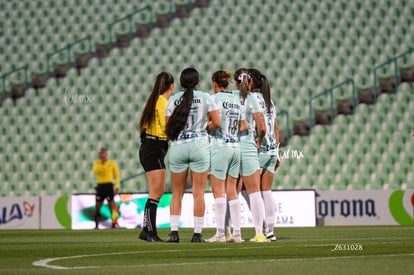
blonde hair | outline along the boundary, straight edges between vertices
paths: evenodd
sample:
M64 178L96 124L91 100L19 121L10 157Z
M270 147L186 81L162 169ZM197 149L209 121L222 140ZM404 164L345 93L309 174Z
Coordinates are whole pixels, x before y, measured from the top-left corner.
M244 68L239 68L234 74L234 79L236 82L237 87L238 87L240 92L240 96L244 99L248 96L247 95L250 91L249 87L250 81L250 77L248 69Z

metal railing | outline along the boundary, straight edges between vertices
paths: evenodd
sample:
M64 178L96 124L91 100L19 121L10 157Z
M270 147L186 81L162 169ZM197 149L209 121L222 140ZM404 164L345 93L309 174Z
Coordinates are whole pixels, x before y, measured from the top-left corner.
M280 110L282 111L277 112L277 117L282 116L286 117L285 118L286 130L286 142L287 144L289 140L291 135L290 128L290 124L289 115L288 111L284 110Z
M24 65L24 66L14 69L12 71L4 73L1 77L2 78L3 92L4 93L6 93L6 78L12 75L21 71L24 71L24 83L25 91L28 87L28 65Z
M313 111L312 104L313 100L326 95L327 94L329 94L330 100L329 108L330 116L330 122L333 123L335 115L334 112L335 108L334 107L334 90L341 87L345 85L351 84L352 88L352 100L353 112L355 111L356 105L356 91L355 84L354 80L349 78L344 81L329 88L318 94L311 96L309 100L309 128L311 129L313 126Z
M376 66L375 67L373 72L374 76L374 103L376 102L378 91L378 70L381 68L386 66L390 64L394 64L394 81L395 89L396 93L398 91L399 81L399 75L400 75L398 63L398 59L410 54L414 53L414 48L411 48L405 52L390 58L384 62Z
M89 46L88 52L90 57L92 54L92 43L91 36L89 35L83 38L67 44L66 46L62 48L46 54L47 72L47 78L50 78L51 71L51 67L50 62L51 58L56 55L66 51L67 53L66 62L68 67L70 67L73 61L72 58L72 49L75 45L83 43L84 41L88 41L88 48Z
M89 42L89 56L93 55L92 54L92 39L90 34L84 38L75 41L67 44L66 46L62 48L46 54L46 70L48 80L51 74L51 66L50 62L53 57L58 54L66 51L67 55L66 62L68 67L72 66L73 61L71 57L71 52L74 46L78 44L82 43L86 40L90 41ZM109 31L109 46L111 50L113 43L113 26L123 21L128 20L129 22L129 36L131 39L134 28L132 24L132 19L136 14L147 11L150 13L150 30L152 30L155 22L154 17L152 5L148 5L143 8L137 10L125 16L110 23L108 27ZM17 71L24 69L25 71L25 88L28 89L28 67L27 65L20 68L14 69L9 72L4 73L1 77L3 85L3 93L7 92L6 91L6 79L9 75L13 74ZM172 18L172 13L175 2L174 0L169 0L170 5L169 12L169 20L173 19ZM194 1L189 1L187 5L192 9L194 5Z
M150 29L151 31L154 25L154 18L152 6L148 5L143 8L137 10L131 13L130 13L123 17L115 20L108 25L109 37L109 48L112 49L114 41L113 40L113 32L114 26L121 23L125 21L128 21L129 25L128 35L131 40L133 36L133 32L134 28L132 18L137 14L148 11L150 14Z

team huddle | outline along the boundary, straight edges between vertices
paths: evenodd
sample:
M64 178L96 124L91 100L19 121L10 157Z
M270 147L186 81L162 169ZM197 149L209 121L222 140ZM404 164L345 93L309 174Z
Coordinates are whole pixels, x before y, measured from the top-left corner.
M170 145L169 163L172 183L172 197L170 207L170 217L171 231L166 242L180 242L178 233L182 198L186 187L187 177L191 176L192 190L194 201L194 232L191 242L243 242L241 234L241 216L239 194L242 188L248 194L247 199L252 215L255 228L255 236L249 240L255 242L267 242L277 240L274 233L275 203L271 190L274 173L280 164L277 153L279 138L278 124L275 105L271 99L269 82L261 72L255 69L238 69L233 75L226 71L217 71L212 76L213 95L198 90L199 74L195 68L185 68L180 75L180 83L182 91L172 94L174 87L174 77L165 71L158 75L151 93L144 108L138 128L141 134L141 145L139 149L139 160L145 171L149 188L149 196L144 210L143 227L139 235L140 239L151 242L163 241L158 236L156 225L157 206L164 192L166 171L164 160ZM205 205L204 196L207 180L210 182L215 201L216 234L205 241L201 234L203 229ZM233 77L237 90L228 90Z

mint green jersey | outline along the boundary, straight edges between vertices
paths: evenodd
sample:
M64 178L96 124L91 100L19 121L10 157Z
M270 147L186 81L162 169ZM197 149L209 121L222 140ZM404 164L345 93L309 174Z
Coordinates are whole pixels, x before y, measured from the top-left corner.
M215 145L224 146L239 146L239 123L242 119L242 113L239 99L230 92L221 91L223 92L216 93L212 96L217 106L220 115L221 121L221 127L217 129L211 133L211 144Z
M260 154L277 155L277 142L275 134L275 128L274 128L276 117L276 108L272 100L271 103L270 111L267 110L267 107L263 97L262 93L258 92L251 93L256 99L261 106L265 122L266 128L266 133L263 139L259 153Z
M187 120L187 122L184 128L179 134L176 140L172 141L172 145L176 144L180 144L190 142L197 140L208 140L208 135L206 130L207 122L207 114L212 111L218 109L214 101L209 94L198 90L193 90L194 95L192 105ZM180 103L180 99L184 93L183 91L174 94L170 96L165 114L166 116L170 117L175 109Z
M255 142L256 130L256 125L255 121L253 117L253 114L258 112L262 112L262 108L259 103L256 97L253 96L250 92L245 99L239 97L240 103L242 108L242 112L248 124L248 130L240 134L240 141L242 142L244 141ZM235 90L232 94L236 94Z

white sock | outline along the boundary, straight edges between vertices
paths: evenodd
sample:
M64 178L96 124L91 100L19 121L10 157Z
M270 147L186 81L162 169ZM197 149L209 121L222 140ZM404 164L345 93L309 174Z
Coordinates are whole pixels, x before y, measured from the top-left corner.
M238 236L242 235L241 234L241 208L239 199L236 199L229 201L230 214L233 226L233 235Z
M273 233L275 217L275 214L276 204L271 190L267 191L262 191L263 201L264 201L265 213L265 221L266 227L268 230L267 234L268 233Z
M201 233L204 225L204 216L200 217L198 217L194 216L194 233Z
M227 200L227 204L225 218L225 231L226 235L229 235L230 231L230 226L231 222L230 211L229 203Z
M263 235L263 231L264 213L264 206L263 201L260 190L259 192L256 192L249 195L251 211L254 225L256 231L256 235Z
M170 217L171 231L178 231L180 219L180 215L171 215Z
M217 235L221 236L225 234L225 218L227 203L226 199L224 197L220 197L215 199L215 213L217 229Z

